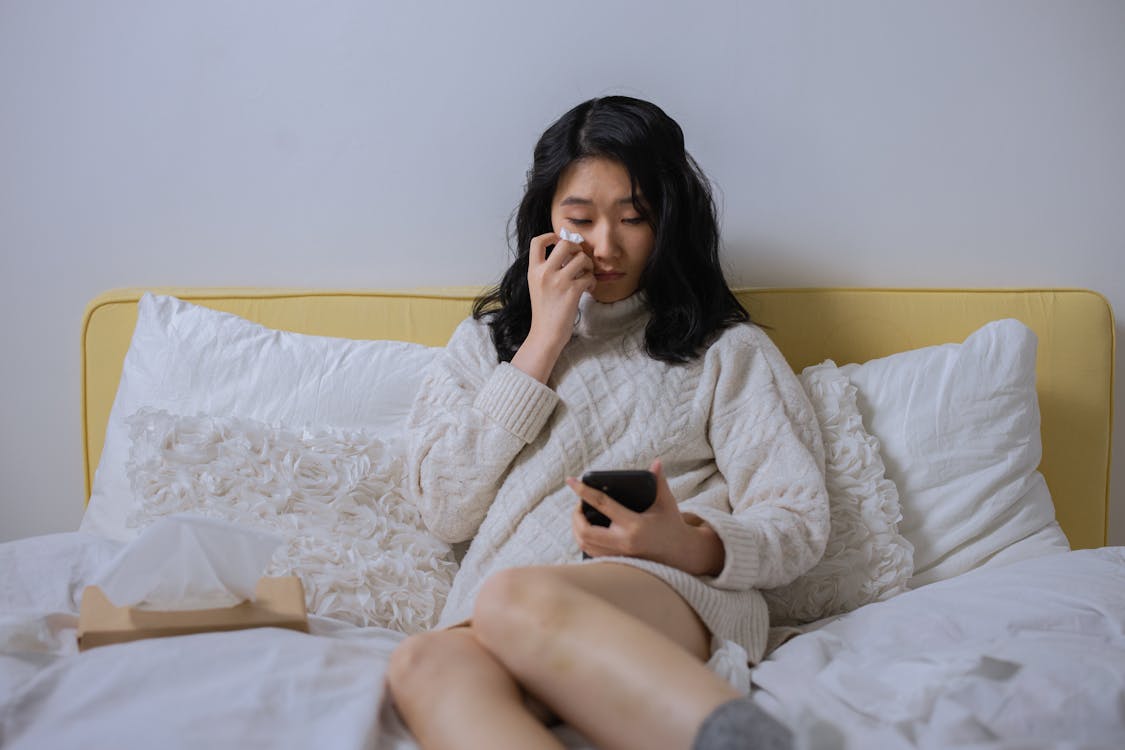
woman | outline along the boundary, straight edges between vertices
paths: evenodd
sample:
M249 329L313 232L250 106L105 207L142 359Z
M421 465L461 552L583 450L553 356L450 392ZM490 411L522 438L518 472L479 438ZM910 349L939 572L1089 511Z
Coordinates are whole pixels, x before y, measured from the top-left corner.
M388 679L397 707L423 747L560 747L540 717L554 714L604 748L689 747L702 720L737 693L701 665L737 653L743 666L763 656L769 616L758 589L785 584L816 564L829 532L823 449L813 412L794 374L768 338L749 321L720 272L717 221L707 181L685 150L680 127L654 104L626 97L607 97L584 102L560 118L540 137L516 221L516 259L496 289L480 299L425 377L410 417L409 488L430 531L451 543L472 540L436 631L408 639L392 656ZM659 488L652 508L637 514L575 479L588 469L650 468ZM590 525L580 508L583 500L611 519L608 527Z

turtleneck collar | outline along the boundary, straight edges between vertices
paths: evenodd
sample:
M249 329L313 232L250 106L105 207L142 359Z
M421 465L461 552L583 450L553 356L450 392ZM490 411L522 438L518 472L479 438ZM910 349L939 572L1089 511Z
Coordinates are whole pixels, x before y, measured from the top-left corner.
M643 293L638 292L625 299L614 303L601 303L585 292L579 302L579 314L575 326L575 335L587 338L600 337L622 332L627 328L645 318L647 314Z

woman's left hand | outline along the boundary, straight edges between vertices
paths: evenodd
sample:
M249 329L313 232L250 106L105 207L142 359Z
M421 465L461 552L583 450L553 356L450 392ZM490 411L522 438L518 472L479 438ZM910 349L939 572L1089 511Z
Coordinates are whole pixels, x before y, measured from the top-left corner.
M647 559L677 568L694 575L719 575L726 559L723 543L713 529L693 514L681 512L664 474L661 462L658 458L650 467L657 480L657 491L654 503L646 511L639 513L632 511L600 491L583 484L576 478L567 478L567 485L581 498L572 515L572 528L580 548L592 557L625 556ZM585 501L610 519L612 525L603 527L590 524L581 510L581 499Z

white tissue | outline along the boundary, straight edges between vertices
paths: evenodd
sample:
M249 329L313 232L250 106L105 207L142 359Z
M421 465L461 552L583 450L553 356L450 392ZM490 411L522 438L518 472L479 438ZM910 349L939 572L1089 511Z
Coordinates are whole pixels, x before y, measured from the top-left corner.
M564 228L559 230L558 234L561 240L567 241L575 244L579 244L585 241L583 236L576 232L571 232Z
M175 514L157 521L126 546L94 577L93 584L99 586L114 606L156 610L188 610L229 607L254 597L255 589L282 538L272 533L243 527L224 521L186 514Z

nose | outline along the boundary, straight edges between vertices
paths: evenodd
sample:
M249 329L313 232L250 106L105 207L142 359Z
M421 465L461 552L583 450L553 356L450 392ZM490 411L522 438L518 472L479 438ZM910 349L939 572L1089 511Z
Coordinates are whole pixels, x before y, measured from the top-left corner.
M618 255L618 242L614 226L611 222L600 222L593 231L584 235L587 240L585 250L592 259L610 259Z

